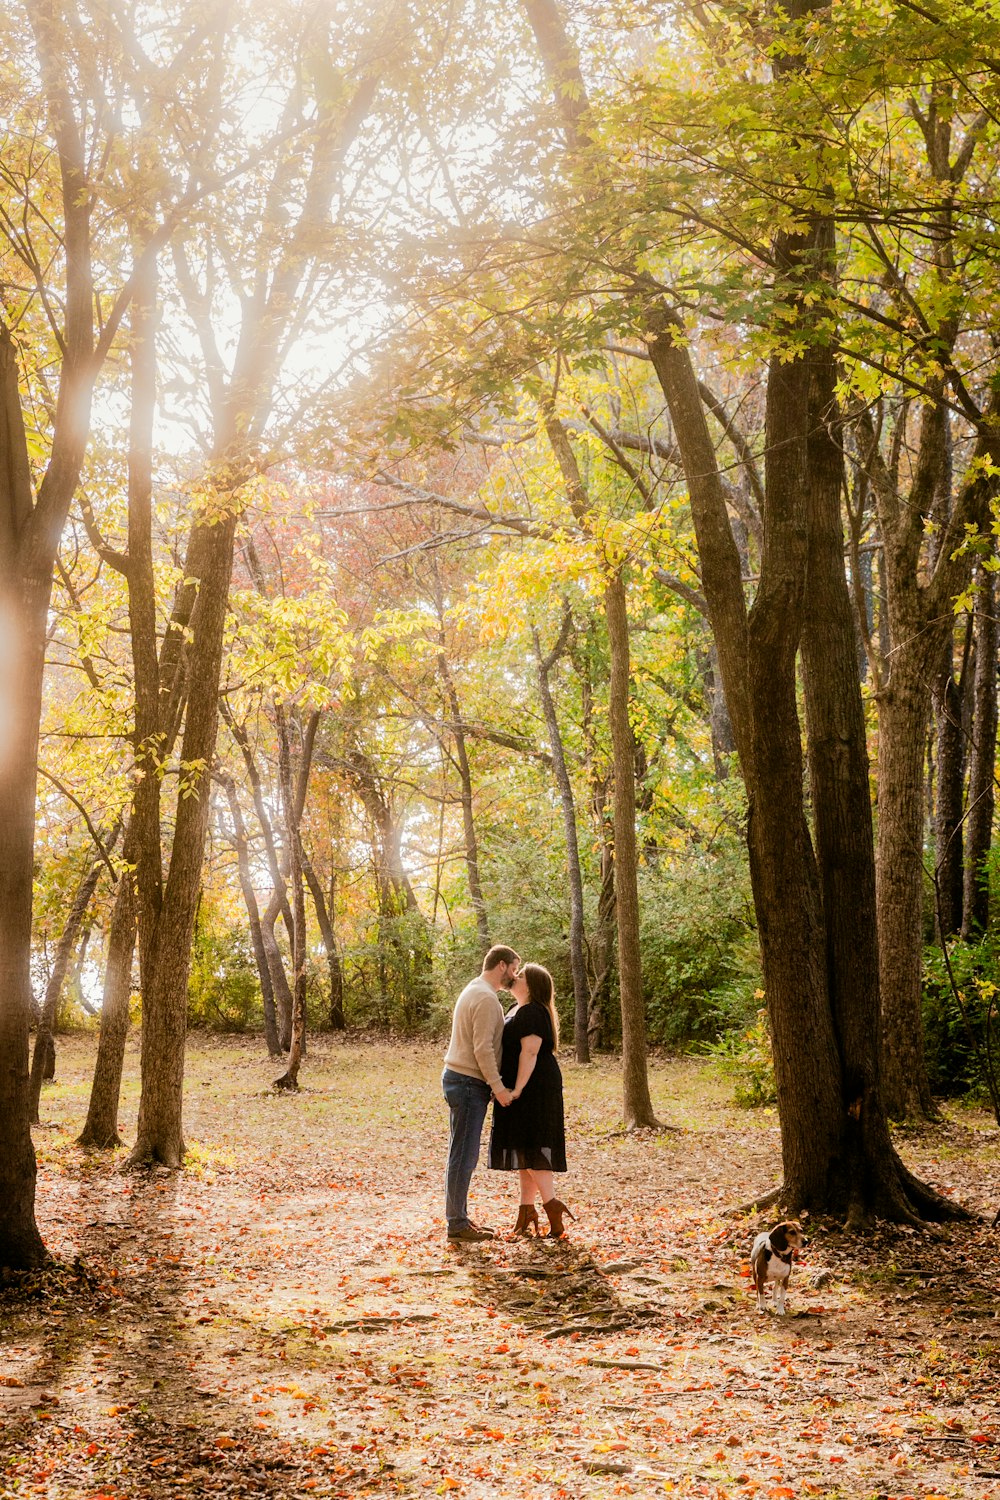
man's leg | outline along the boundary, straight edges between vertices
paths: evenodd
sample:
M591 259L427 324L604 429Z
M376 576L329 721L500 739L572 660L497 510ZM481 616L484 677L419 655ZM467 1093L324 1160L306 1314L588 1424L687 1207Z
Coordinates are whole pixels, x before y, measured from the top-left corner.
M482 1130L490 1098L489 1086L477 1080L446 1070L443 1077L443 1089L450 1113L449 1147L446 1174L446 1209L449 1235L470 1228L467 1201L470 1181L478 1161Z

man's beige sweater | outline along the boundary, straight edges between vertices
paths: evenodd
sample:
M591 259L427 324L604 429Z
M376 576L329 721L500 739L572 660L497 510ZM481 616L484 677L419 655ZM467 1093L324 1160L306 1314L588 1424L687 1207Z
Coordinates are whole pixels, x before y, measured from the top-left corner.
M496 1094L503 1086L499 1071L504 1015L501 1004L493 988L482 976L478 976L465 987L458 998L454 1011L451 1038L444 1060L445 1066L455 1072L485 1081Z

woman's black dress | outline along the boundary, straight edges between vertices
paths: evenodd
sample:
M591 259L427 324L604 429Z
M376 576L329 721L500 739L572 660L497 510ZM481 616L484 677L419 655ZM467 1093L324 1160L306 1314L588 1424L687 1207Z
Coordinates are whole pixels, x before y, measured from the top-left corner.
M542 1038L534 1069L519 1098L505 1108L494 1102L490 1147L490 1168L502 1170L530 1169L566 1172L562 1076L554 1051L552 1022L546 1007L533 1001L512 1009L504 1023L500 1071L505 1086L512 1089L516 1082L522 1037L534 1034Z

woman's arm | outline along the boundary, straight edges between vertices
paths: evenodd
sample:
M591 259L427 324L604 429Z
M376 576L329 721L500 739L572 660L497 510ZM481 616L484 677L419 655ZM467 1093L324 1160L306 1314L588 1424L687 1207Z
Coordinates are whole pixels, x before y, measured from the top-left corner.
M534 1070L542 1040L540 1036L532 1034L522 1036L517 1075L513 1092L514 1099L518 1099Z

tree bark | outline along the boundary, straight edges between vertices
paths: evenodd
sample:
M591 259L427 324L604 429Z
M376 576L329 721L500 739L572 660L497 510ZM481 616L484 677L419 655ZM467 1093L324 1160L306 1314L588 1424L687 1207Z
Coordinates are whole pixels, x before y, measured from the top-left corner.
M893 653L891 675L879 702L877 889L883 1053L882 1083L886 1107L892 1119L933 1118L935 1109L927 1078L923 1049L923 1028L920 1003L924 936L923 836L924 824L923 773L925 730L929 713L929 696L919 666L903 645Z
M648 1087L646 1018L642 984L639 935L634 748L629 712L630 657L625 582L620 569L606 583L604 598L611 662L609 707L614 769L614 860L623 1050L623 1109L626 1128L659 1128Z
M300 828L319 714L313 713L304 738L297 788L293 789L290 743L287 718L281 704L275 704L275 713L279 738L279 771L282 802L285 815L286 847L293 900L292 953L292 1021L288 1065L285 1073L274 1082L276 1087L289 1090L298 1089L298 1076L304 1051L306 1008L306 946L304 885L300 837Z
M981 567L979 571L975 618L975 659L973 689L973 715L966 834L966 855L964 879L962 934L967 940L987 929L990 909L987 857L991 848L995 797L995 772L998 712L997 703L997 654L996 585L994 573Z
M329 1021L332 1030L341 1031L347 1027L343 1008L344 994L343 971L332 918L333 898L335 888L332 879L329 903L311 861L303 847L301 851L303 872L312 896L317 919L327 958L330 986Z
M577 1062L590 1062L589 1027L590 998L585 950L584 893L577 832L575 800L550 682L550 674L563 649L573 619L567 610L562 631L552 651L543 653L537 631L534 635L540 693L551 752L553 772L561 802L566 843L570 910L569 942L574 998L574 1042Z
M967 626L966 649L960 674L955 676L953 630L949 629L938 676L934 684L932 697L936 727L937 759L937 791L934 814L935 854L935 914L938 933L947 938L959 933L962 923L964 865L963 846L965 745L966 729L963 703L967 681L966 669L971 641L972 619Z
M109 1149L123 1145L118 1130L118 1113L125 1047L129 1023L129 1007L136 934L137 912L132 873L126 866L120 877L110 925L96 1061L86 1121L77 1143L82 1146Z
M262 994L265 1039L269 1056L277 1058L281 1052L278 1036L273 989L268 961L264 946L260 914L251 876L248 839L235 781L231 776L216 772L226 791L234 829L234 843L236 848L239 880L247 912L251 938Z
M438 653L438 665L452 721L450 726L455 746L455 761L459 774L466 865L470 896L475 916L480 946L484 955L490 947L490 937L488 917L480 876L478 843L475 824L472 779L465 734L457 692L444 650Z
M154 934L147 948L143 979L142 1086L136 1142L128 1160L132 1165L157 1162L170 1167L180 1166L184 1153L182 1122L184 1052L187 1018L187 986L202 859L210 807L210 774L217 729L217 704L236 519L232 514L206 528L203 570L198 579L198 597L192 619L190 675L181 758L188 769L178 804L169 868Z

